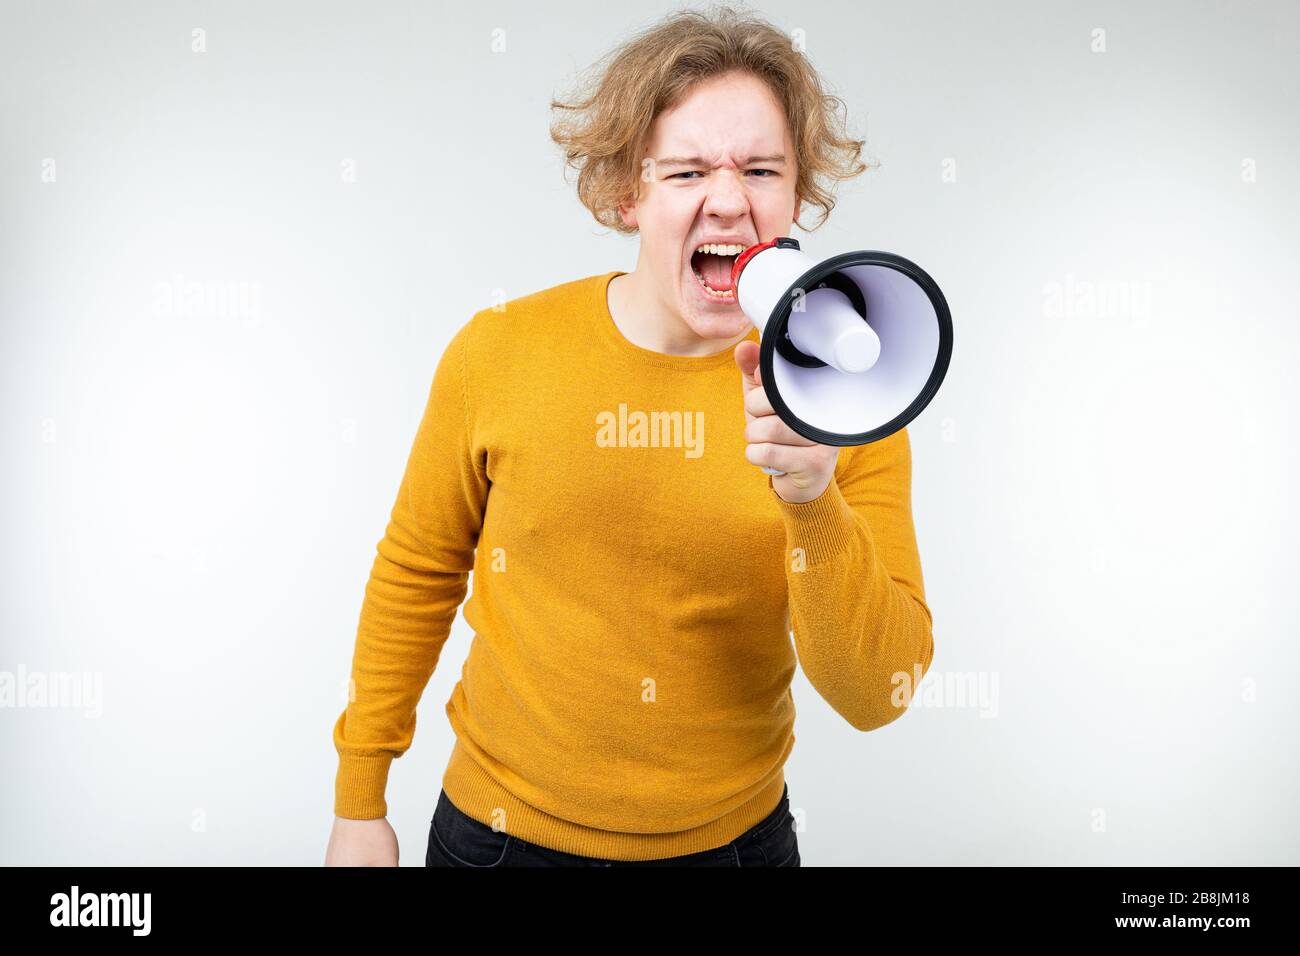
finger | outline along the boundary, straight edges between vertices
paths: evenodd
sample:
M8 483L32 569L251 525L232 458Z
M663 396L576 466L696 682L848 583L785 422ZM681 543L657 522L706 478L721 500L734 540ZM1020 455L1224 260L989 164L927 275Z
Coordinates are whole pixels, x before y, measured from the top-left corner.
M764 388L756 387L744 393L744 406L747 413L756 417L774 414L774 410L768 398Z
M796 432L778 416L774 414L760 417L754 417L749 420L744 432L744 439L749 442L767 442L795 446L808 446L816 443Z
M755 465L779 469L789 474L802 472L807 469L807 463L800 449L788 446L765 442L747 444L745 451L746 459Z
M759 385L758 373L759 357L759 346L751 340L744 340L736 345L734 352L734 359L741 373L745 391L746 392Z

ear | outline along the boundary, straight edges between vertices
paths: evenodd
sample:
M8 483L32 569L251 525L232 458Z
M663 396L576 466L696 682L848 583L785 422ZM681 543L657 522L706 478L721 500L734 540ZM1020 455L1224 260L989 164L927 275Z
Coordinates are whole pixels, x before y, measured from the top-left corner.
M633 201L625 201L618 206L618 212L624 224L630 228L638 228L636 209L636 203Z
M619 204L618 209L619 214L624 224L631 229L639 228L637 218L637 208L638 202L644 190L642 183L651 182L654 160L650 158L643 158L636 179L631 186L632 195Z

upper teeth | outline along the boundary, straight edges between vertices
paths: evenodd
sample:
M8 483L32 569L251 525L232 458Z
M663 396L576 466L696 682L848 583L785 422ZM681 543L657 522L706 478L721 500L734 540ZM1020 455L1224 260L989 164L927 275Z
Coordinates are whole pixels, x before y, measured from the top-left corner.
M724 256L730 256L739 255L746 247L741 245L733 244L705 244L697 248L696 252Z

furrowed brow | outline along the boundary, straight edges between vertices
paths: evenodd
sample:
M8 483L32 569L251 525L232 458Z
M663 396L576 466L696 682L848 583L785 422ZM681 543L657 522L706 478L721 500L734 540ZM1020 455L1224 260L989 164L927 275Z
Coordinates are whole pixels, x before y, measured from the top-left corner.
M669 157L655 160L659 166L702 166L707 165L706 161L699 157ZM752 156L747 159L744 165L751 165L757 163L785 164L785 157L782 153L781 154L767 155Z

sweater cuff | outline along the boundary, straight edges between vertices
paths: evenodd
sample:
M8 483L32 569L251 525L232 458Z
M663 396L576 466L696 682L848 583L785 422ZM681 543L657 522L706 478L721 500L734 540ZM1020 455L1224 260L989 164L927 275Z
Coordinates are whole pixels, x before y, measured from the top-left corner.
M362 755L348 754L340 755L335 784L335 816L350 819L364 820L381 818L387 815L385 796L388 775L393 757L391 753Z
M856 514L844 498L836 480L833 478L820 496L807 502L795 503L786 502L771 488L785 523L787 538L787 551L791 553L797 548L802 548L805 566L812 566L834 557L849 546L857 531L858 521Z

